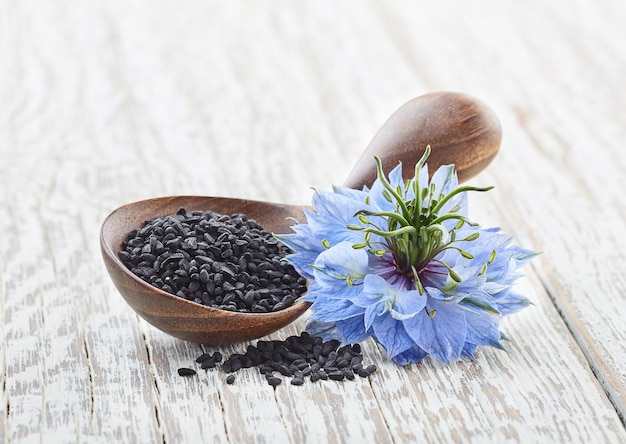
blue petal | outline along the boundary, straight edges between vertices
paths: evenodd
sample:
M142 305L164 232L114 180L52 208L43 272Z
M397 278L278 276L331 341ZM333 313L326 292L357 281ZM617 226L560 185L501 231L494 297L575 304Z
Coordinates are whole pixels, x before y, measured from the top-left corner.
M312 281L309 286L307 292L302 298L305 301L315 303L310 309L315 310L325 305L331 307L335 304L339 303L348 302L356 298L362 290L362 285L348 285L345 280L330 280L330 283L323 283L318 279Z
M346 222L353 219L354 213L363 208L363 201L356 200L344 195L335 193L315 190L312 200L312 205L318 215L330 219L340 222Z
M362 316L357 316L336 322L336 328L339 333L339 339L345 344L353 344L361 342L371 336L371 333L365 329L364 321Z
M309 302L313 302L317 299L318 295L323 295L328 292L328 288L324 286L320 285L320 283L314 280L312 280L309 285L305 294L301 297L303 301Z
M428 354L423 350L414 344L412 347L397 355L393 357L394 362L400 365L406 365L412 363L416 363L424 359Z
M323 248L321 242L318 242L308 224L300 223L297 222L289 228L293 231L293 233L279 234L274 234L275 237L292 249L296 251L303 249L313 249L321 251Z
M384 278L374 274L367 274L363 281L363 290L353 301L355 304L365 308L370 306L381 300L387 300L387 294L385 291L388 285Z
M354 316L363 315L364 311L363 308L354 305L348 300L334 299L331 303L327 303L320 298L318 298L314 304L310 308L312 312L312 318L321 322L334 322L346 319Z
M446 195L453 191L458 186L458 182L456 174L454 170L454 165L443 165L436 170L430 181L431 186L434 185L435 189L435 197L438 201L441 194ZM451 208L458 204L461 205L461 214L467 214L466 195L468 193L460 193L450 199L442 208L439 212L439 214L444 214L449 212ZM455 224L453 221L452 226Z
M354 249L349 242L341 242L341 243L320 253L313 266L315 279L320 281L321 284L332 286L336 285L338 281L346 283L349 278L355 283L359 283L368 272L368 264L369 260L367 252L362 249Z
M323 341L328 341L332 339L339 339L340 334L336 327L336 322L321 322L310 318L305 326L305 330L312 335L322 337Z
M417 290L405 290L399 292L394 304L392 306L391 315L398 320L404 320L414 316L425 308L427 300L426 295L420 295Z
M499 308L499 305L494 297L488 293L479 289L464 297L460 304L469 311L477 313L480 315L484 315L488 314L493 315L500 315L502 314Z
M474 344L466 343L463 348L462 353L461 351L461 356L474 360L475 358L473 354L475 350L478 347Z
M343 186L333 186L333 191L337 194L339 194L359 202L365 207L365 201L368 195L368 193L362 190L357 190Z
M425 307L427 297L421 296L417 290L406 290L400 285L395 285L390 283L378 275L367 275L364 280L363 290L362 295L370 297L372 299L379 299L387 301L395 318L400 319L413 316Z
M509 315L515 313L531 304L530 300L523 296L508 290L495 295L494 296L498 309L504 315Z
M426 308L429 312L436 311L432 319L424 310L414 317L403 321L406 331L418 346L444 363L449 363L451 359L459 357L464 345L467 328L466 324L465 313L456 303L448 303L430 298Z
M365 312L364 317L365 328L368 329L371 327L377 316L381 316L385 313L386 305L384 301L379 301L373 303L365 308Z
M383 192L385 188L381 181L377 178L372 185L371 189L369 190L370 204L375 210L382 211L395 211L395 199L391 203L384 197ZM394 189L399 186L404 190L404 181L402 177L402 166L400 162L388 175L388 181Z
M323 236L332 245L345 240L350 241L353 243L361 242L363 238L363 232L348 229L346 224L359 224L359 219L353 215L364 207L363 203L339 194L316 191L313 196L312 203L315 211L305 210L305 214L307 218L308 225L320 242Z
M307 250L302 250L298 253L290 254L285 257L285 258L296 270L300 275L310 280L314 278L314 270L312 265L316 259L319 254L319 252Z
M376 340L385 348L387 355L391 358L405 351L415 345L413 340L406 332L402 322L395 320L391 315L387 314L377 318L377 319L372 326Z
M273 234L277 239L295 252L286 256L286 260L293 265L298 273L308 279L313 279L313 272L312 265L317 257L324 249L320 240L316 239L308 225L297 223L291 227L294 233L284 234Z
M477 345L487 345L502 349L502 346L500 340L501 335L499 329L500 317L491 315L484 313L482 314L469 312L466 314L467 328L467 334L465 339L466 343Z

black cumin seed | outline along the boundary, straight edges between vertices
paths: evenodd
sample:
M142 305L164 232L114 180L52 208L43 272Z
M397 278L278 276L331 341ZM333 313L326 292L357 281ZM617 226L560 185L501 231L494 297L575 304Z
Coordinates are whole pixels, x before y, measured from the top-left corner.
M235 381L235 375L231 374L227 376L226 380L227 384L232 385Z
M377 367L373 364L366 367L365 370L370 374L375 373L373 372L377 371Z
M277 377L271 377L266 379L269 385L275 387L281 384L283 380Z
M216 361L212 358L214 357L210 357L202 362L201 367L202 369L215 368L216 366Z
M211 357L211 355L206 353L201 354L196 360L197 363L201 363L207 359Z
M178 370L178 374L181 376L188 376L195 375L196 373L196 371L190 368L179 368Z
M249 344L244 353L233 353L222 363L221 368L225 373L233 373L244 368L255 367L265 378L268 384L274 387L282 383L282 378L290 378L291 385L303 385L307 379L313 383L322 380L333 380L338 381L355 380L355 373L362 377L366 377L376 370L375 364L363 368L361 349L350 345L339 348L339 341L324 342L320 337L312 337L307 333L303 333L299 336L291 336L284 340L258 340L256 345ZM213 367L223 359L222 354L216 351L212 354L204 353L196 361L201 363L202 368Z
M180 209L176 214L157 218L146 222L145 226L130 233L118 255L124 264L141 279L162 290L200 304L232 311L263 313L281 310L290 306L306 289L306 281L292 267L281 259L290 251L255 222L240 214L225 216L211 212L187 211ZM236 301L218 299L235 290L238 296Z

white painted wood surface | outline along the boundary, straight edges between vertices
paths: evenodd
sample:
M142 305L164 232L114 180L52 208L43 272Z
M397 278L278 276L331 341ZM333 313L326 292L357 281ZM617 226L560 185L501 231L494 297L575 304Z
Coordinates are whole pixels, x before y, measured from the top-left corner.
M624 153L626 134L626 3L616 0L575 0L564 3L497 1L222 1L0 1L0 267L1 353L0 437L6 442L192 442L199 440L223 442L626 442L626 320ZM471 199L473 218L517 234L520 244L543 252L519 286L536 304L503 324L510 341L507 353L483 348L474 362L462 361L446 367L430 361L404 368L385 362L373 343L364 344L365 358L381 367L371 380L271 388L253 371L239 373L236 385L225 385L224 374L214 370L189 379L177 376L176 368L190 365L205 348L168 337L139 319L121 299L105 272L99 252L98 231L105 216L119 205L144 198L180 194L234 196L296 203L309 201L311 186L328 189L332 183L340 183L380 125L404 100L434 90L458 90L482 98L498 112L504 129L503 147L495 162L473 182L497 185L494 191ZM272 336L282 338L301 330L301 320ZM241 345L221 348L226 353L242 349Z

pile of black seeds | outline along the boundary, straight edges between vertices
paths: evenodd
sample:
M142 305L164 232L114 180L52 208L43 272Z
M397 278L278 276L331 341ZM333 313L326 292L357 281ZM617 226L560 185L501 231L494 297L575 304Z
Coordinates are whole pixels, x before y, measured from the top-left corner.
M123 263L138 277L156 287L182 298L215 308L238 312L261 313L277 311L289 307L306 289L306 280L299 275L292 266L282 260L290 251L257 223L242 214L227 216L209 212L194 211L190 212L180 209L176 214L157 218L147 222L143 228L131 232L118 254Z
M340 347L340 341L332 340L324 342L321 337L311 336L304 331L300 336L292 336L283 341L274 340L270 341L262 340L258 341L256 345L249 345L245 353L234 353L221 364L221 369L229 374L225 381L229 384L233 384L235 380L234 372L247 368L256 367L265 377L268 384L275 387L282 383L284 377L289 377L291 385L303 385L307 377L311 383L321 380L333 380L337 381L354 380L356 375L366 378L377 370L375 365L364 366L360 344L348 345ZM222 361L222 356L218 351L213 354L203 354L196 361L205 369L216 367ZM182 368L177 371L182 376L197 374L193 369Z

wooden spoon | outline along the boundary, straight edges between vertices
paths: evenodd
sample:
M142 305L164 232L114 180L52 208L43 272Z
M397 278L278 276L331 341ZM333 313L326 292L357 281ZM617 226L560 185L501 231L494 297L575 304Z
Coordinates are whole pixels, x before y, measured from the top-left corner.
M140 316L159 329L175 337L191 342L216 345L252 340L269 334L289 324L306 311L310 304L299 300L287 309L267 314L229 312L212 308L189 301L163 291L143 281L131 272L117 256L130 231L142 227L145 221L169 214L175 214L178 209L212 211L223 214L243 213L260 223L267 231L286 234L293 223L286 218L292 217L304 222L303 206L229 198L190 196L172 196L150 199L125 205L112 212L103 223L100 236L101 250L106 267L117 289L127 302ZM419 97L402 106L385 124L370 144L344 184L354 188L361 188L372 183L376 176L373 155L379 155L387 172L401 160L405 166L406 179L413 174L413 167L423 153L426 146L431 144L432 154L428 161L431 174L442 164L455 163L460 179L468 179L484 168L497 153L500 143L500 127L498 119L490 109L472 97L456 93L434 93Z

